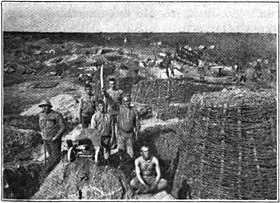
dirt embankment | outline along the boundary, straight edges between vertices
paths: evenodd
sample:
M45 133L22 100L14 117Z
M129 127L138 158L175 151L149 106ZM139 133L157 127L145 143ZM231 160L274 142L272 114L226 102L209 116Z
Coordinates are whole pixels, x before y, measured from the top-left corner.
M162 59L156 54L169 50L173 52L175 42L187 43L193 46L204 44L217 44L217 48L212 55L212 60L228 64L239 61L255 60L256 57L269 58L271 67L275 65L275 35L255 35L239 34L225 35L227 34L209 36L197 33L177 35L169 39L168 34L149 35L134 34L127 36L128 44L123 44L123 34L115 35L115 37L101 33L90 43L86 43L87 40L92 39L92 35L85 36L83 41L77 40L79 35L71 34L66 37L59 34L55 38L45 35L46 39L42 39L26 38L24 34L15 40L13 38L5 39L4 62L5 69L4 108L5 123L4 138L4 160L5 198L28 199L39 190L34 199L70 199L116 199L131 198L123 178L123 172L111 168L107 171L98 169L92 164L82 161L71 164L61 162L45 181L39 191L41 181L42 161L34 162L34 158L42 157L43 154L36 115L39 111L38 104L42 99L51 98L55 109L62 112L69 125L70 129L76 125L77 111L77 105L76 98L80 97L83 90L82 84L87 80L82 76L89 74L94 87L100 88L99 79L100 71L97 67L103 62L105 78L110 75L114 75L120 79L120 87L129 93L134 83L137 91L132 91L134 98L141 105L148 104L160 119L176 118L168 123L157 119L155 123L166 126L148 127L151 123L143 121L143 129L139 136L139 142L135 149L138 154L141 143L146 142L152 146L153 153L159 157L164 177L170 182L167 191L178 197L182 188L195 188L192 181L181 182L181 177L186 176L184 171L188 170L189 174L200 169L184 166L185 162L180 165L179 160L188 160L187 152L182 144L182 140L191 138L181 130L187 126L182 127L176 116L184 119L189 107L188 103L193 94L216 90L220 91L223 87L212 87L208 84L195 85L177 80L162 80L162 83L157 80L151 80L137 83L144 78L161 78L163 70L158 66ZM193 72L192 67L186 71L178 70L195 78L199 75L196 68ZM183 199L190 198L189 194L196 194L195 198L208 197L198 195L198 189L192 192L186 190ZM154 46L151 42L157 42L162 41L163 47ZM221 183L218 192L225 191ZM64 188L70 186L69 194ZM219 192L218 197L223 198L223 194ZM148 66L149 57L153 62ZM59 35L65 39L58 40ZM193 145L198 144L189 140ZM185 42L187 35L189 40ZM97 188L91 186L97 184ZM74 170L78 174L73 174Z

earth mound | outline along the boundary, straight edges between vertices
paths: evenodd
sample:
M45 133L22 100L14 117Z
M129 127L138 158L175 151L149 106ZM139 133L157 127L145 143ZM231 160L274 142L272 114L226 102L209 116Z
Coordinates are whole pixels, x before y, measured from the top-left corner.
M45 180L41 186L39 191L34 195L32 199L36 200L41 199L47 199L51 200L60 199L70 199L74 200L85 199L90 199L94 200L103 199L128 199L132 198L132 192L123 172L118 169L112 168L109 166L97 166L92 159L85 158L81 158L71 163L61 161Z

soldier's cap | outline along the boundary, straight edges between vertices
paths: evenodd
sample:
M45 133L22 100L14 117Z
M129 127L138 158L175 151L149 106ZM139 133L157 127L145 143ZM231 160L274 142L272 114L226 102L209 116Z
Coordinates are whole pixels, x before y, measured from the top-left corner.
M52 106L49 100L45 99L47 100L43 100L39 105L39 107L48 106L52 107Z
M124 102L131 101L131 97L130 94L125 94L127 95L124 95L122 99Z

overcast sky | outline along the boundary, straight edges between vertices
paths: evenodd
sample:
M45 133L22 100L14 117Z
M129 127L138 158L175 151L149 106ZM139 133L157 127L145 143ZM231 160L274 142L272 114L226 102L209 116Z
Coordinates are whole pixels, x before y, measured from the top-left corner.
M44 32L249 32L276 33L278 29L278 3L272 3L201 3L187 2L183 3L173 2L123 2L119 3L115 2L68 2L64 3L52 2L2 2L3 20L4 31L21 31Z

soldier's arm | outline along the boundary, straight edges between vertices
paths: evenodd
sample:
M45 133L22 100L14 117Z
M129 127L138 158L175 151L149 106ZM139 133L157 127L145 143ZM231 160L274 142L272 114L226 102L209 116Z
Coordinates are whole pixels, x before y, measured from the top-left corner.
M80 122L82 119L82 112L83 104L83 100L81 97L79 104L79 110Z
M108 104L112 106L115 105L115 101L113 99L108 93L105 89L103 89L103 93L105 97L107 100Z
M120 92L119 100L118 103L121 104L122 104L123 92L123 90L119 90Z
M43 128L43 124L41 116L39 114L39 124L41 131Z
M96 117L96 114L94 114L91 119L91 121L90 128L95 129L97 125L95 117Z
M136 175L138 179L141 184L147 187L148 186L143 179L141 175L140 163L139 159L136 159L135 162L135 169Z
M153 157L153 163L155 164L156 176L156 184L160 181L161 175L161 173L158 159L155 157Z
M64 130L65 132L65 125L64 120L61 114L59 113L57 116L58 123L59 127L59 130L57 134L53 139L53 140L57 140L57 139L61 138L61 135L62 137Z
M135 128L137 134L140 130L141 126L140 123L139 114L136 110L135 123Z
M114 116L110 115L111 125L111 132L112 138L115 132L115 126L113 121L113 117Z
M94 107L95 105L95 112L98 104L98 98L96 94L93 96Z

